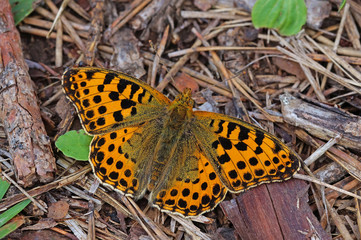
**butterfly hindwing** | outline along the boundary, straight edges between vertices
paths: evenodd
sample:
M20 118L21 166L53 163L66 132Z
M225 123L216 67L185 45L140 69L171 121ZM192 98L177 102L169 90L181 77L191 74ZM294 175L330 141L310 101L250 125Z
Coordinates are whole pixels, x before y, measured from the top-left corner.
M278 139L261 129L235 118L220 114L205 112L194 112L196 119L196 124L194 124L194 132L211 163L218 175L229 190L233 192L239 192L258 185L262 183L283 181L291 178L300 166L300 162L297 156L283 143Z
M98 68L88 67L83 68L74 68L67 70L64 74L62 83L64 91L68 97L75 105L84 127L87 132L92 135L102 134L111 130L133 125L159 117L160 112L164 111L170 102L164 95L137 79L122 73Z
M131 158L128 152L124 150L126 144L127 146L129 140L134 134L136 132L140 130L140 127L129 127L116 130L116 131L99 136L95 136L92 141L90 151L91 149L89 160L93 169L94 174L99 178L101 182L111 186L125 194L133 196L138 189L139 185L139 180L135 178L136 164Z
M154 120L142 123L138 126L122 128L105 134L94 137L91 144L89 161L90 161L96 176L104 183L127 195L138 199L143 196L148 187L152 172L150 166L152 167L154 151L155 149L151 147L159 138L160 133L159 128L161 125L159 120Z
M176 162L175 167L164 177L169 176L166 182L162 181L157 182L160 187L155 187L150 196L150 201L159 209L180 214L184 216L195 216L211 210L217 206L224 198L227 192L227 190L216 173L209 161L200 148L195 137L186 133L180 140L176 150L173 152L180 153L174 155L170 161Z

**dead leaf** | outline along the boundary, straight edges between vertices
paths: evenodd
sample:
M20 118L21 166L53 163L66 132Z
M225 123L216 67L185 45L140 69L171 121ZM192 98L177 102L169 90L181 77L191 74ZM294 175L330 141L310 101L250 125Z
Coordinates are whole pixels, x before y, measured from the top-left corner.
M280 58L272 58L273 63L279 67L279 68L288 73L294 75L299 79L304 79L306 78L304 73L299 64L294 62L290 61Z
M199 86L197 82L192 77L187 74L183 73L179 73L174 79L173 85L180 91L184 91L187 87L188 88L192 89L192 93L199 91Z
M48 218L52 218L56 220L60 219L64 219L66 216L68 212L69 208L69 204L65 201L57 201L59 202L52 203L49 208L48 210L49 210L48 214Z
M200 10L205 11L209 10L216 2L215 0L194 0L194 5L200 9Z
M41 230L50 228L55 227L58 223L52 218L45 218L43 219L39 219L41 220L37 223L33 225L22 228L22 231L27 230Z

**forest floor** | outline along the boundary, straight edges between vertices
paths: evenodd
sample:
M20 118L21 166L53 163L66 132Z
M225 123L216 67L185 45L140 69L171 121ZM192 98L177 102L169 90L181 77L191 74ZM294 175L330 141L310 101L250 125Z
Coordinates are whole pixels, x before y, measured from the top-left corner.
M15 27L11 22L0 45L2 59L0 85L0 166L3 179L12 183L0 205L2 211L31 196L33 201L12 221L19 223L18 229L9 235L8 239L256 239L361 239L360 187L361 183L361 47L359 30L361 26L361 1L351 0L338 12L340 1L309 1L308 23L296 36L284 37L274 30L254 28L251 19L251 1L184 0L56 1L46 0ZM250 130L249 137L270 136L256 129L261 128L282 140L281 150L289 149L302 159L301 169L293 178L285 182L264 184L248 189L253 184L268 181L274 181L275 177L266 176L269 180L256 180L238 193L228 193L220 204L215 197L210 204L217 207L197 217L184 218L148 205L148 192L139 200L123 196L108 186L99 184L88 161L75 160L62 154L55 146L56 139L70 130L80 130L82 126L75 108L66 97L62 88L62 76L66 69L81 65L99 67L123 72L149 83L152 95L157 90L172 101L187 88L191 88L196 110L220 113L239 118L254 125L244 125ZM231 127L218 119L216 114L211 114L221 131L233 133ZM275 147L268 153L264 141L258 145L266 154L275 154ZM176 173L189 172L174 165L169 165ZM148 134L155 134L157 129L151 129ZM64 10L57 17L59 7ZM202 188L199 194L208 193ZM228 172L233 170L223 165Z

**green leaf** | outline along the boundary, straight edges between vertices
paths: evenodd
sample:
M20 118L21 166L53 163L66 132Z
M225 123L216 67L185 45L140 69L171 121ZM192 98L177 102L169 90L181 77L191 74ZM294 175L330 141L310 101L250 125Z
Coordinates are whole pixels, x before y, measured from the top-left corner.
M22 225L25 221L23 216L22 218L16 219L13 221L7 224L2 227L0 227L0 239L2 239L12 232L14 231Z
M282 35L289 36L296 34L301 30L302 26L306 23L307 17L307 9L304 0L257 0L252 10L252 20L255 27L258 28L264 27L277 29Z
M11 184L6 181L1 179L0 180L0 200L1 200L7 191L10 185Z
M11 0L9 1L11 5L12 11L14 17L14 21L16 25L18 24L35 9L42 1L40 0Z
M0 227L1 227L7 222L10 220L25 208L31 201L32 200L27 199L15 205L0 215Z
M346 3L346 0L344 0L340 3L342 4L339 6L338 12L342 12L341 11L344 7Z
M58 149L63 152L63 154L69 157L71 157L77 160L88 160L89 156L89 146L92 139L92 137L86 134L84 130L80 130L78 131L72 130L74 131L70 131L59 137L55 144Z
M6 236L15 230L23 224L25 222L22 220L16 220L3 226L6 223L14 217L26 207L31 201L28 199L25 200L15 205L1 214L0 215L0 239L4 238ZM0 199L2 199L8 189L10 185L7 181L0 179Z

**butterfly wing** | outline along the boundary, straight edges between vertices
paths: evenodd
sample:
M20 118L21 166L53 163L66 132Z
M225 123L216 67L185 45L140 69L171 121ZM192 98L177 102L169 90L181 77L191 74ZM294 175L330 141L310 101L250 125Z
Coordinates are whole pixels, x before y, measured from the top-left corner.
M64 73L62 83L63 89L70 100L74 103L82 122L84 128L90 135L97 135L115 130L122 127L131 126L154 119L162 115L162 111L165 111L166 107L170 102L164 95L137 79L122 73L114 71L91 67L73 68L68 70Z
M195 137L187 131L179 141L172 157L169 161L175 163L172 170L164 169L165 176L160 176L160 180L150 195L149 200L156 207L163 211L180 214L183 216L195 216L211 210L217 206L225 197L227 190L215 172L212 166L198 144ZM168 180L163 181L164 177Z
M152 157L154 154L154 148L150 147L158 140L160 131L158 131L161 126L160 120L152 120L133 127L122 128L115 131L94 137L91 143L89 160L93 169L94 174L99 178L101 182L112 187L129 196L137 198L142 197L147 189L151 174L151 169L146 166L152 165Z
M290 178L300 168L300 159L283 143L278 139L265 131L257 127L235 118L230 117L225 115L199 111L194 113L196 120L193 126L193 131L204 152L214 169L217 175L229 190L233 192L239 192L263 183L284 181Z

